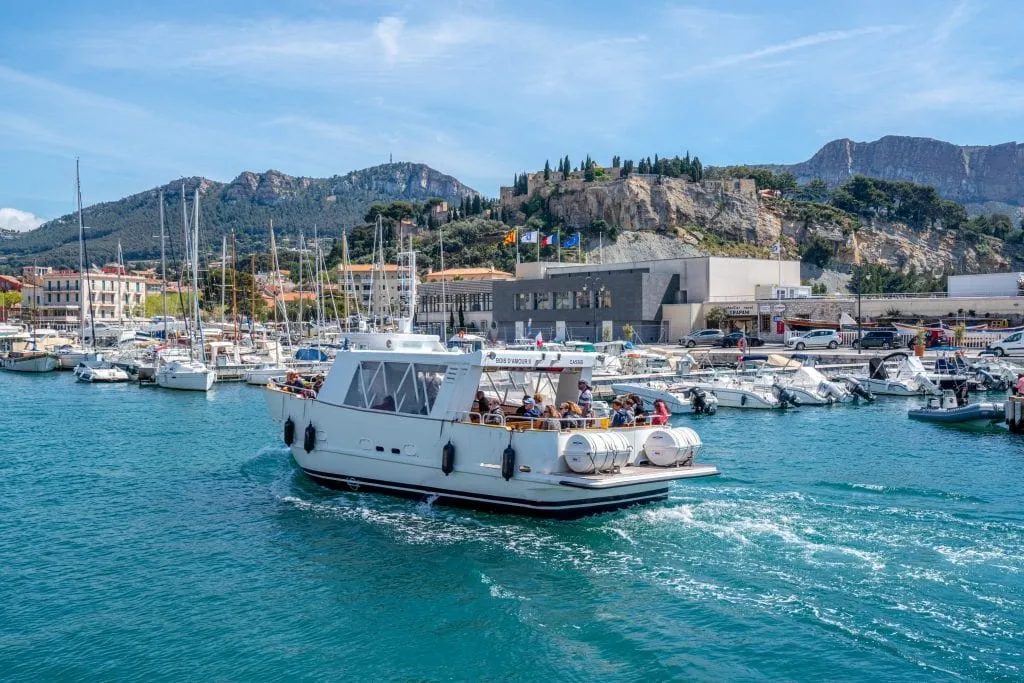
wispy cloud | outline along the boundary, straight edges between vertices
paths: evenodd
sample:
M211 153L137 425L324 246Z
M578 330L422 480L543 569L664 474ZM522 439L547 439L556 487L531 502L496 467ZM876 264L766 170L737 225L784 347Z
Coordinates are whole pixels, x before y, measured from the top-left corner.
M732 67L743 65L766 58L831 43L851 40L855 38L873 35L889 34L902 30L900 26L868 26L854 29L826 31L803 36L750 51L733 54L718 58L704 64L699 64L684 71L667 75L667 79L677 79L692 78Z

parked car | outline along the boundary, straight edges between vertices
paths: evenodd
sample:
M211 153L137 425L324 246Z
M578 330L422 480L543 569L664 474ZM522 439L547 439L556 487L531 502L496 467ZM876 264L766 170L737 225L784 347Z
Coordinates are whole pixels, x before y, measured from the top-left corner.
M853 348L869 349L874 348L890 349L899 348L905 345L903 339L899 333L893 330L872 330L865 333L861 339L852 341Z
M988 344L986 347L1000 356L1007 356L1016 353L1024 352L1024 332L1015 332L998 341Z
M700 329L692 332L679 340L680 345L692 348L698 345L719 345L725 335L721 329Z
M835 330L823 329L808 331L802 335L790 338L786 343L786 346L791 349L800 350L807 348L826 348L835 349L843 342Z
M761 339L756 335L746 334L742 332L733 332L722 337L721 344L724 347L736 347L741 339L745 338L748 347L759 347L764 345L765 341Z

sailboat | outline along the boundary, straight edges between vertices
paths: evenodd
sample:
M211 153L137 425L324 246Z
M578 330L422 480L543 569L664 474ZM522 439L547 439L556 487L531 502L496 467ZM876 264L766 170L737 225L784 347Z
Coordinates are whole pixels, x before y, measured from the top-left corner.
M37 349L37 337L34 322L35 317L34 313L35 309L34 303L36 295L33 293L31 300L33 304L30 314L30 337L32 345L31 350L15 351L10 351L0 360L3 369L10 371L39 373L52 371L60 367L56 355Z
M202 338L202 323L198 297L198 242L199 220L199 190L196 188L193 206L194 213L191 249L187 249L192 268L191 296L194 315L194 334L198 336L193 342L193 346L198 346L200 359L195 359L191 346L189 359L175 359L164 362L158 366L155 379L158 386L170 389L208 392L212 387L217 374L206 365L204 345ZM185 192L183 184L182 195L183 226L187 242L188 234L188 227Z

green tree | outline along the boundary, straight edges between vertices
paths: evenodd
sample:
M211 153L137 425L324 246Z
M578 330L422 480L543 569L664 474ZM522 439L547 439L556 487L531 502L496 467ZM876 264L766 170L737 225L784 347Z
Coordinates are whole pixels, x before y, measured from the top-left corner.
M551 169L550 164L546 159L544 167L544 180L546 181L550 180Z
M832 258L834 254L833 245L831 241L816 232L805 244L801 250L801 261L821 267L825 267Z

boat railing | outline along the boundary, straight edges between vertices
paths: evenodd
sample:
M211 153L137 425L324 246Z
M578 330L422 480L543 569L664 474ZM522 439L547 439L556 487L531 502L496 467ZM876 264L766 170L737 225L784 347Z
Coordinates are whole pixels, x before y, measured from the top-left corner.
M628 424L617 427L612 427L610 416L598 417L589 417L575 416L567 418L539 417L530 417L497 413L483 413L467 410L465 411L452 411L449 418L454 421L489 426L505 427L518 431L570 431L582 429L614 429L652 426L655 415L647 415L632 419ZM558 429L552 428L550 423L556 419L559 423Z

